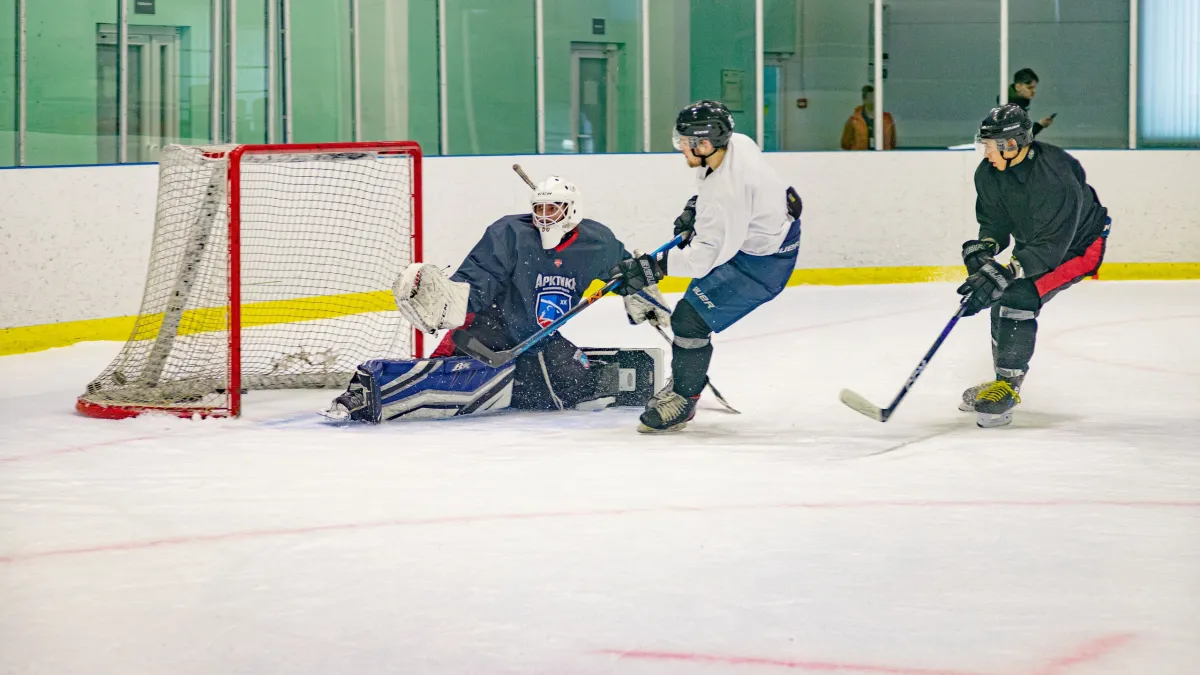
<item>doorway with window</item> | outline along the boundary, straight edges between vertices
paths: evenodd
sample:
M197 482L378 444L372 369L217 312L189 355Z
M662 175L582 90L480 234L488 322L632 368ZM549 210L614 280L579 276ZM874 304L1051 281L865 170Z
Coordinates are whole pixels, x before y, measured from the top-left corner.
M127 81L128 92L126 149L128 162L157 162L163 145L178 142L180 137L180 57L183 28L172 26L154 26L128 26ZM118 37L116 25L100 24L97 28L97 150L99 163L117 163L119 159Z
M615 152L618 148L618 106L619 64L620 46L613 44L572 43L571 60L571 137L575 142L576 153L598 153Z

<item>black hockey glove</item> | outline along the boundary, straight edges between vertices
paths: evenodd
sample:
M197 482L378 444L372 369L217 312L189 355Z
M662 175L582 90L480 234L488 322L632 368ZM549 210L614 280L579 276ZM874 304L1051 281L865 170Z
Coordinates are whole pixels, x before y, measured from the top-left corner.
M624 281L613 290L624 297L635 293L648 286L653 286L665 276L666 262L666 254L662 253L658 261L649 254L644 254L624 260L610 271L610 280L619 278Z
M965 282L957 289L958 294L969 297L963 316L972 316L989 307L999 300L1003 293L1015 279L1011 270L990 259L980 265L977 271L969 276Z
M692 196L686 204L682 212L674 222L674 235L683 235L683 240L678 246L681 250L688 245L694 233L694 225L696 213L696 206L697 196Z
M966 267L968 275L975 274L984 263L992 260L998 252L998 243L989 238L979 240L972 240L965 242L962 247L962 258Z

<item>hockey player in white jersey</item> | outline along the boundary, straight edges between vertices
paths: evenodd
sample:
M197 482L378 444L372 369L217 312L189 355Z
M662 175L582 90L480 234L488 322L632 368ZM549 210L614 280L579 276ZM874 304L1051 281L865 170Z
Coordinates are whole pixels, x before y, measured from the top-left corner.
M686 237L680 248L654 257L643 255L622 261L611 273L626 280L617 290L626 296L657 283L666 275L692 278L670 321L674 335L671 382L648 402L637 430L648 433L680 430L694 417L697 400L706 383L712 352L711 333L722 331L779 294L787 284L798 256L802 204L798 194L777 175L753 140L733 131L734 121L728 109L720 101L702 100L679 111L674 131L675 145L698 176L697 195L691 198L675 222L675 232Z

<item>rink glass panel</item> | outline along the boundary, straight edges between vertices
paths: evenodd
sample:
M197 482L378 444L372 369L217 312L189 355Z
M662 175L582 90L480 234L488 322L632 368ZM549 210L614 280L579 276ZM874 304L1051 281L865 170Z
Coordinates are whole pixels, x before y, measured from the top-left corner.
M1053 126L1038 135L1039 140L1070 148L1125 148L1129 140L1129 0L1059 0L1053 4L1037 0L1010 0L1010 78L1020 68L1032 68L1040 79L1028 113L1035 121L1057 112Z

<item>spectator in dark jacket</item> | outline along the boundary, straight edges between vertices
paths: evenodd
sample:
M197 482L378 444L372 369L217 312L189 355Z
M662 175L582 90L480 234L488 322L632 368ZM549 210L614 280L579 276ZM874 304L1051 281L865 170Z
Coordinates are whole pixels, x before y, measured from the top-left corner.
M1032 100L1036 93L1036 89L1039 79L1035 72L1029 68L1024 68L1014 73L1013 82L1009 87L1008 102L1017 105L1027 113ZM1055 120L1051 115L1042 118L1033 124L1033 133L1036 137L1043 129L1052 125Z

